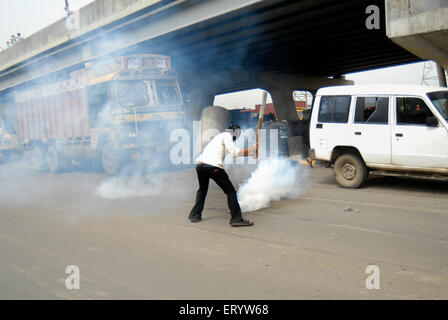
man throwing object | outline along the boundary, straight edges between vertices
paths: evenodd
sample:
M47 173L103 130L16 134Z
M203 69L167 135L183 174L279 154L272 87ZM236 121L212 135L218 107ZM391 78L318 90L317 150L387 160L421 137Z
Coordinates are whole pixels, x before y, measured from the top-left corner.
M223 167L223 162L227 152L235 157L240 156L247 156L256 154L256 147L255 145L246 149L240 149L235 146L234 141L239 137L241 130L238 125L230 125L228 130L219 134L212 139L204 149L202 153L197 159L198 164L196 168L199 184L199 188L196 197L196 202L190 213L189 218L192 222L199 222L202 218L202 213L208 189L210 179L214 180L227 196L228 206L231 214L230 225L235 227L246 226L253 226L252 222L243 219L240 207L237 198L236 191Z

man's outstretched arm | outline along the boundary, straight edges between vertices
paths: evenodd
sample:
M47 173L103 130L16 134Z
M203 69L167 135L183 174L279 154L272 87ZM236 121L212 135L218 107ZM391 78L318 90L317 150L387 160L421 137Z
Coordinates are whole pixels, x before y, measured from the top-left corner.
M229 134L224 136L224 143L227 150L233 157L246 156L255 155L256 151L256 146L254 143L254 145L250 147L245 149L238 149L232 140L232 136Z
M257 150L255 143L254 145L248 148L244 149L242 149L238 152L237 156L254 156L256 153L256 148Z

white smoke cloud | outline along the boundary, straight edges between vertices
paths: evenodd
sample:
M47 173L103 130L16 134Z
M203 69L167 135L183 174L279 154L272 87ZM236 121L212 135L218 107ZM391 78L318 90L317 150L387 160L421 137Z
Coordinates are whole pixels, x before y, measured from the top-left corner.
M292 199L296 199L306 191L305 180L308 175L309 169L294 162L283 159L268 159L262 161L258 164L257 168L251 175L247 182L240 186L238 193L238 201L243 212L255 211L264 208L269 207L272 201L278 201L285 198Z
M118 199L122 199L140 197L144 197L152 195L156 195L161 192L162 174L157 174L144 175L134 174L130 176L125 175L114 177L110 177L102 182L96 191L99 197L111 200Z
M151 160L147 159L138 159L133 162L123 163L122 167L116 175L110 176L101 182L95 192L98 197L111 200L153 196L161 193L162 185L165 172L163 170L160 166L162 160L160 155L154 154Z

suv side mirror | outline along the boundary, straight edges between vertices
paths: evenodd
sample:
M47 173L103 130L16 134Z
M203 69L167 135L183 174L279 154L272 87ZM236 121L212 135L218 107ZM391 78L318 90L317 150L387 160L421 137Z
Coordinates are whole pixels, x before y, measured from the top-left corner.
M425 121L426 126L431 127L436 127L438 126L438 122L437 118L433 116L430 116L426 118Z

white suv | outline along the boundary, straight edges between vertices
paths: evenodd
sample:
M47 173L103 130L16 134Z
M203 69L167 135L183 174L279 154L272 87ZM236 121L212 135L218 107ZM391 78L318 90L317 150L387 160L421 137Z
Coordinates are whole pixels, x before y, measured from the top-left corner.
M323 161L333 166L337 181L342 187L353 188L360 187L367 179L369 171L389 175L401 175L422 176L448 180L448 88L422 86L384 85L360 86L355 85L320 88L315 96L310 124L310 158Z

